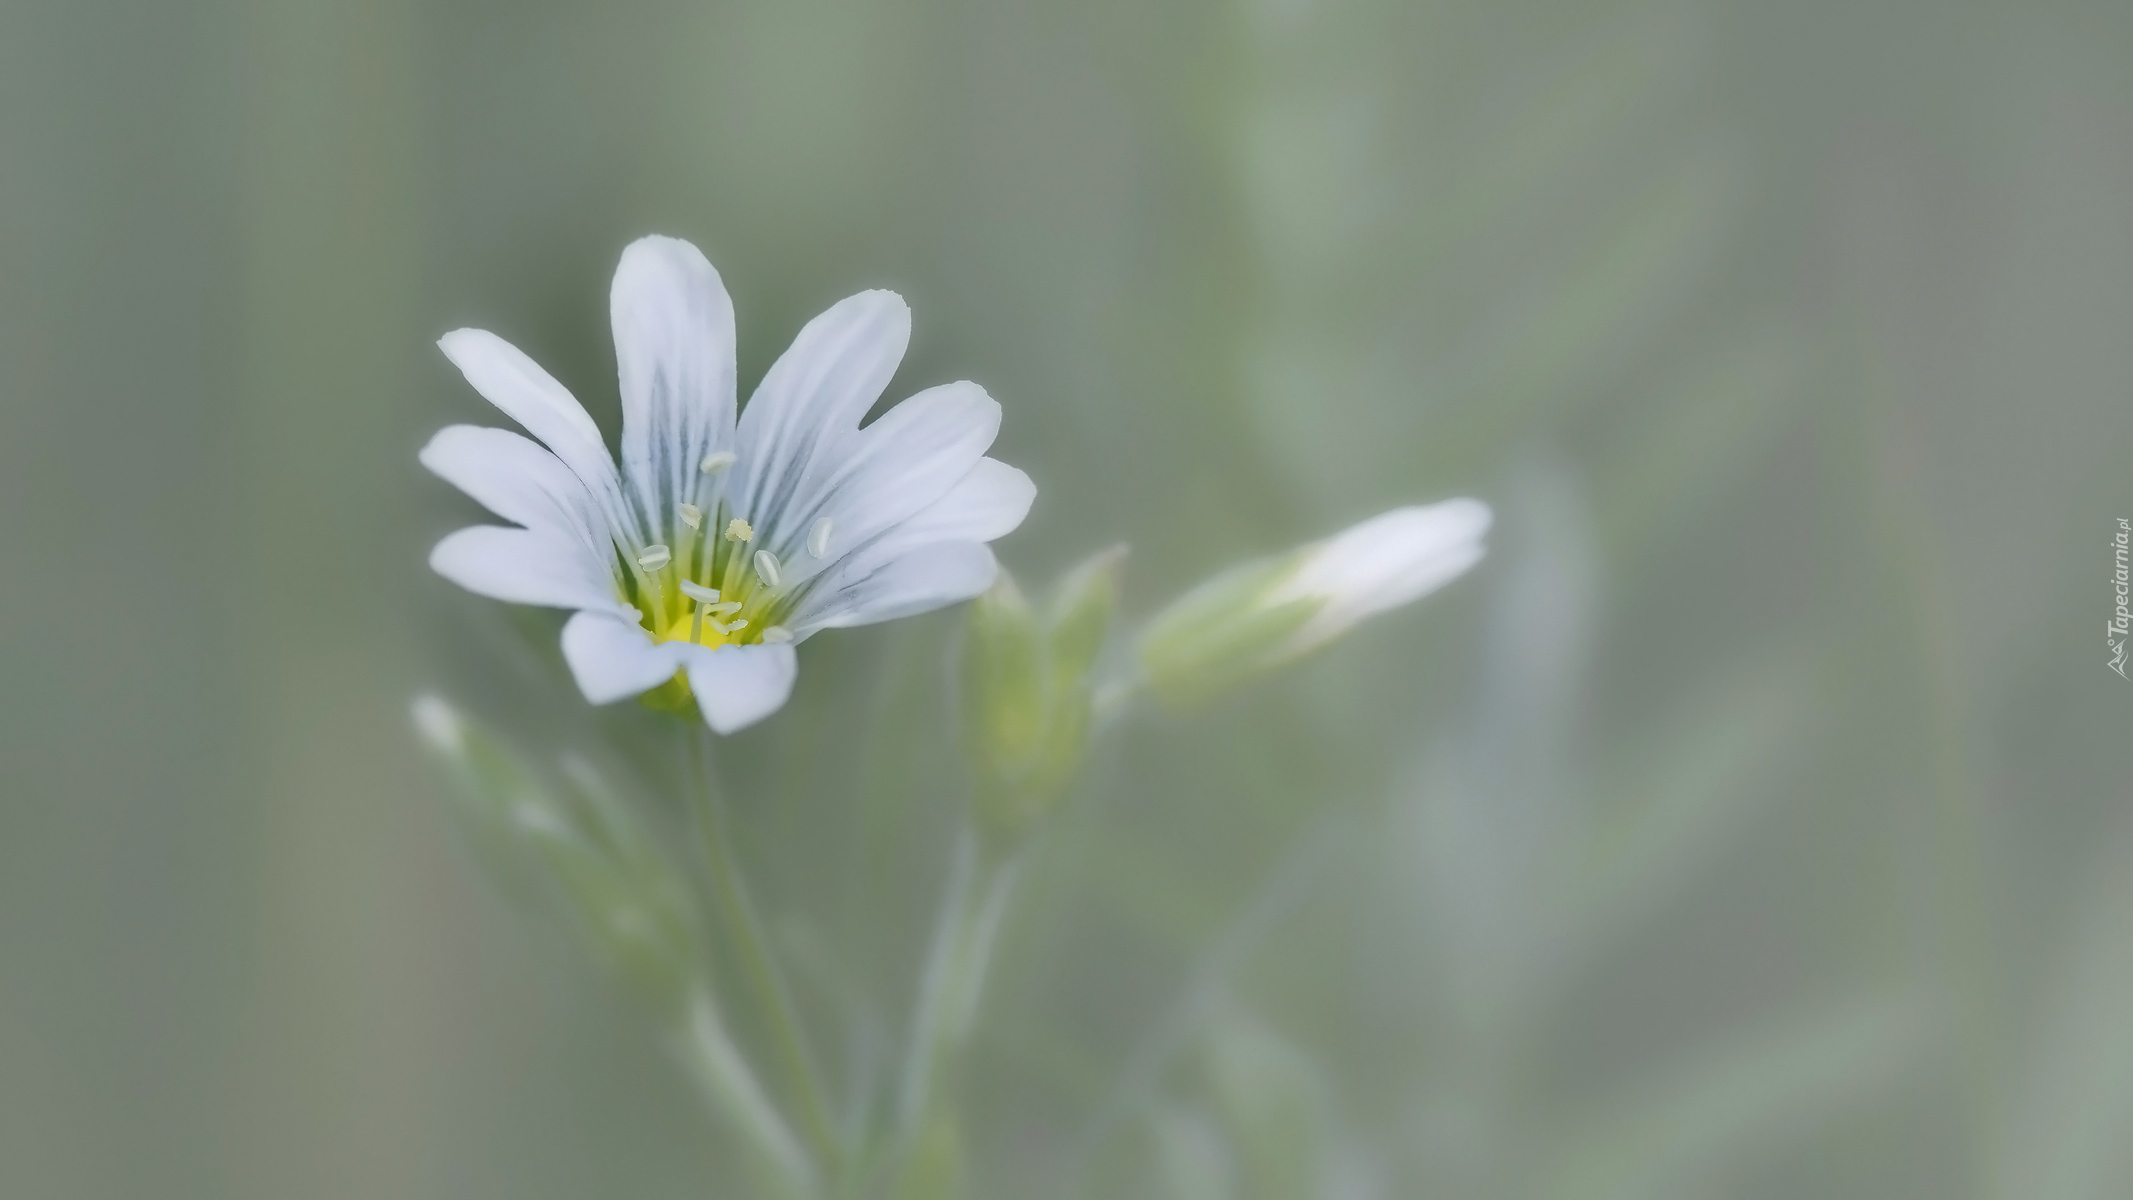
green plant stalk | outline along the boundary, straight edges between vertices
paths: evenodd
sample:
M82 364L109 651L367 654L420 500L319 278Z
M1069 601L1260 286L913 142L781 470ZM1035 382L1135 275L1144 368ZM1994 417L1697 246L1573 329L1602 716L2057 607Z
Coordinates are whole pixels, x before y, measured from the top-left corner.
M947 886L930 941L902 1071L898 1107L898 1161L908 1157L938 1103L943 1079L951 1077L973 1026L997 939L1019 880L1024 852L1019 848L1000 853L988 849L976 829L967 823L958 835Z
M816 1170L807 1153L739 1051L708 993L694 999L672 1033L676 1052L690 1076L718 1112L723 1113L748 1140L781 1192L792 1200L810 1200L820 1194Z
M698 826L713 893L713 901L733 939L743 976L770 1023L773 1048L799 1106L802 1124L817 1156L833 1170L842 1164L845 1149L835 1132L814 1059L789 988L770 946L734 855L704 749L705 730L689 730L690 760L693 773L692 806Z

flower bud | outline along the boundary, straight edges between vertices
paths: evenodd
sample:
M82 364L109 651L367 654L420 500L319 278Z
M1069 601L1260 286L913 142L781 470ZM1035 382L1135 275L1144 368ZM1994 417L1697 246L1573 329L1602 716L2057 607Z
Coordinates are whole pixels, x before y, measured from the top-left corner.
M1390 511L1297 550L1233 567L1187 593L1152 619L1136 645L1142 673L1153 691L1170 704L1187 705L1208 699L1335 640L1365 618L1411 602L1457 577L1481 559L1491 515L1486 505L1468 498Z
M1115 605L1123 547L1097 554L1063 578L1042 614L1034 610L1007 572L972 605L963 661L966 748L978 774L977 804L982 822L994 835L1012 835L1029 825L1066 792L1079 768L1088 736L1093 693L1091 672L1108 635Z

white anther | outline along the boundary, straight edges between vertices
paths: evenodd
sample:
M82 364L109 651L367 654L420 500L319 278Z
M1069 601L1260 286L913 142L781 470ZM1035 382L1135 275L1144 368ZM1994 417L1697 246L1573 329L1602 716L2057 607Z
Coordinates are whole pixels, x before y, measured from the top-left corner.
M739 602L725 602L708 605L706 609L707 612L723 616L740 610L744 606Z
M638 565L648 572L658 572L671 562L672 556L669 547L663 544L654 544L645 548L636 558Z
M817 520L812 526L807 543L807 549L812 556L818 559L826 557L833 529L833 520L827 516Z
M678 514L685 525L692 530L700 529L704 518L704 512L700 507L687 503L682 503L678 505Z
M764 643L771 644L781 644L790 642L794 639L790 631L781 626L771 626L764 629L761 636Z
M721 596L718 590L700 585L688 580L679 581L679 589L691 599L703 603L717 603Z
M758 550L754 556L754 565L756 572L765 586L773 588L779 586L781 579L781 565L775 555L767 550Z
M754 533L748 522L743 519L737 517L730 520L725 530L724 536L729 540L743 543L752 541Z
M715 620L709 622L713 629L722 635L729 635L746 627L749 623L745 618L728 624L723 624Z
M712 474L730 467L737 459L737 455L730 451L716 451L705 456L698 466L703 474Z

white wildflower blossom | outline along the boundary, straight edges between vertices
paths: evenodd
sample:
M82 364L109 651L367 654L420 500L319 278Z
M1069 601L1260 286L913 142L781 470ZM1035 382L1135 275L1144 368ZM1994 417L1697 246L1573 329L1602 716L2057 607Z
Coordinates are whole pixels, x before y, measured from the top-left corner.
M909 339L909 309L895 293L871 290L842 301L808 324L737 414L732 306L717 272L690 243L648 236L625 249L610 296L623 414L619 467L579 401L528 357L492 333L468 329L447 334L439 344L475 388L538 441L495 427L453 426L440 431L420 453L423 464L516 527L476 526L446 536L430 555L434 570L471 591L504 601L577 610L563 628L562 651L586 699L607 704L682 680L713 730L730 733L770 715L788 698L796 673L796 646L817 630L882 622L968 599L988 588L997 570L988 543L1017 527L1031 506L1035 488L1021 471L985 456L1001 420L998 404L969 381L926 389L859 427L899 364ZM707 614L706 594L724 597L722 620Z

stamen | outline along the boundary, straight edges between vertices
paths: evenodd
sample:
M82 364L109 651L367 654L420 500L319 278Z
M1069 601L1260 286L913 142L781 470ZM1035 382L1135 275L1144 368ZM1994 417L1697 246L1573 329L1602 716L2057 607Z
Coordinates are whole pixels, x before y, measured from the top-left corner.
M731 451L716 451L705 456L701 461L699 467L701 474L712 474L730 467L737 459L737 455Z
M764 629L761 636L764 643L771 644L781 644L790 642L794 639L790 631L783 627L774 625Z
M678 584L681 591L695 603L691 623L690 642L701 645L701 629L707 612L714 611L712 606L719 598L719 591L695 583L684 578Z
M706 612L722 615L726 615L740 610L743 606L741 602L726 602L706 605Z
M658 572L671 562L672 556L669 547L664 544L652 544L644 549L636 558L638 565L648 572Z
M724 536L729 540L744 543L752 541L754 532L748 522L735 516L727 525Z
M756 572L766 587L777 588L781 581L781 565L775 555L767 550L758 550L753 559Z
M709 622L714 629L722 635L729 635L746 627L749 623L745 618L728 624L722 624L715 620Z
M682 503L678 505L678 514L685 525L692 530L700 529L704 518L704 511L697 506L687 503Z
M812 527L807 543L807 549L814 558L821 559L826 556L833 528L833 520L827 516L817 520Z

